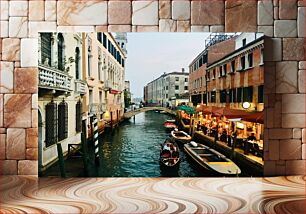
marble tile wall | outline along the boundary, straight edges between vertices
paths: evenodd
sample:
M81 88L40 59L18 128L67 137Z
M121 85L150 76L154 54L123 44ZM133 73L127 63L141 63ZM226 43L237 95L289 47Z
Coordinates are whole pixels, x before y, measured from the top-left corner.
M1 0L0 5L1 10L0 17L0 151L0 165L2 174L37 175L37 143L38 139L37 122L37 32L44 31L60 31L65 32L78 31L89 32L93 31L172 32L264 32L268 37L265 42L265 82L269 82L265 95L266 126L265 131L265 163L264 172L266 176L305 174L306 161L305 80L305 1L297 0L150 0L69 0L13 0L9 1Z

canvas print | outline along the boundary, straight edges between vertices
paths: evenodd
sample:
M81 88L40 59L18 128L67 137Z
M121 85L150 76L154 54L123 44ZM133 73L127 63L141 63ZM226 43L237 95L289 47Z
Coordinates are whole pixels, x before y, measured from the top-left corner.
M39 176L44 177L56 176L67 177L234 177L263 176L264 106L264 36L260 33L111 33L107 32L89 33L61 33L40 33L38 42L39 92L38 98L39 142Z

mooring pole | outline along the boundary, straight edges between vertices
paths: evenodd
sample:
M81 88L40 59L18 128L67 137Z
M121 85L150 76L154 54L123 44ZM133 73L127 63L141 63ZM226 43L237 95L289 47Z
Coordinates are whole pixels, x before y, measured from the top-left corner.
M88 153L87 134L85 133L87 133L87 129L86 122L85 120L82 121L82 125L81 142L81 146L83 154L83 158L84 170L85 176L88 176L88 162L89 158Z
M63 154L61 143L57 143L57 149L59 162L61 177L66 177L65 168L65 166Z

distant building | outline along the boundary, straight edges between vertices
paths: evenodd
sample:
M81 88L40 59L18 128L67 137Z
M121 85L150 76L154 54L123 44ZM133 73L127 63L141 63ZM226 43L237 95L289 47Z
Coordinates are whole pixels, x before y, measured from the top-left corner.
M172 101L172 100L176 100L180 95L188 93L189 76L188 72L187 74L183 68L181 72L177 72L165 73L158 78L152 81L145 86L144 91L144 101L150 105L171 106L173 102Z
M132 98L131 94L132 96L130 89L130 81L125 81L124 94L124 98L125 108L128 108L129 107L131 103Z

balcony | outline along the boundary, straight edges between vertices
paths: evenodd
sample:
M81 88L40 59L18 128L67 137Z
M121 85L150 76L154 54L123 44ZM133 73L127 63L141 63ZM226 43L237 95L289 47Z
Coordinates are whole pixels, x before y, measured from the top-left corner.
M38 65L39 71L39 88L43 88L43 89L59 91L66 92L70 92L72 91L71 87L71 83L72 77L66 72L58 70L58 69L43 65Z
M86 82L82 80L75 80L75 92L80 93L78 94L84 95L86 92Z
M113 86L111 81L109 80L105 80L104 85L104 90L106 90L106 91L112 88L112 86Z
M92 114L97 114L99 111L99 104L97 103L91 103L93 104L89 104L89 112Z

